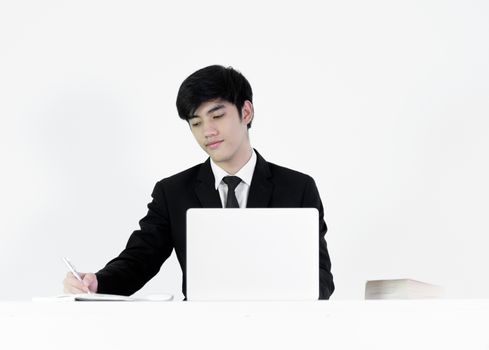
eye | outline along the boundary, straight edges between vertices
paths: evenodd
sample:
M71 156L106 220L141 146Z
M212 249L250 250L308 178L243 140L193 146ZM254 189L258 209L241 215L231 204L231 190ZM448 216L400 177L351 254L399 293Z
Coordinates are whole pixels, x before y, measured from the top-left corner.
M191 123L192 128L193 127L196 127L200 125L202 123L198 122L193 122L195 123Z
M212 117L215 119L216 119L220 118L224 116L224 114L220 114L222 115L216 115Z

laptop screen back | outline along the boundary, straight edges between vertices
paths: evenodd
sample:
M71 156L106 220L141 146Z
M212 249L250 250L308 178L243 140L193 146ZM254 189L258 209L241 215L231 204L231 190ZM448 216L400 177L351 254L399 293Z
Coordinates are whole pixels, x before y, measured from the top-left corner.
M187 210L187 300L317 300L319 292L319 229L318 210L311 208L278 208L216 209L201 208Z

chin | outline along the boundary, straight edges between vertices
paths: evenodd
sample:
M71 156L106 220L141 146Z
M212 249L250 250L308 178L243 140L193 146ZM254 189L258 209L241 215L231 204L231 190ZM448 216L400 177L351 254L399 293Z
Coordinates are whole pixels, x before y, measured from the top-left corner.
M225 162L225 161L229 160L229 157L227 155L221 154L219 152L216 154L209 154L209 155L214 162L217 163Z
M206 152L209 156L215 163L219 163L229 161L232 157L233 153L226 149L223 149L219 148L219 149L207 151L206 149Z
M212 160L216 163L221 163L227 160L228 159L224 157L214 156L210 156Z

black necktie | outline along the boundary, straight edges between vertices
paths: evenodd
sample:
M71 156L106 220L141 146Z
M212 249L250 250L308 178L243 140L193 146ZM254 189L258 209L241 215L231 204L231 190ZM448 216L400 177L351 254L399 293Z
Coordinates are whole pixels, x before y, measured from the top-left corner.
M235 194L235 190L238 185L241 181L240 177L234 176L227 176L223 178L223 181L227 184L228 188L226 204L226 208L239 208L239 205Z

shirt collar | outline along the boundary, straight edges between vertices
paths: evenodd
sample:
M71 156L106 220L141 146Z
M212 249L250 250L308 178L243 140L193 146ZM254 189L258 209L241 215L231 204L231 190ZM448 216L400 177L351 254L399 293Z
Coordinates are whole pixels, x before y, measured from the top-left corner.
M255 167L257 160L256 153L253 148L251 157L248 161L234 176L240 177L243 182L250 186ZM220 167L211 159L210 162L212 171L214 175L215 181L215 188L217 189L222 180L226 176L232 176L229 174Z

